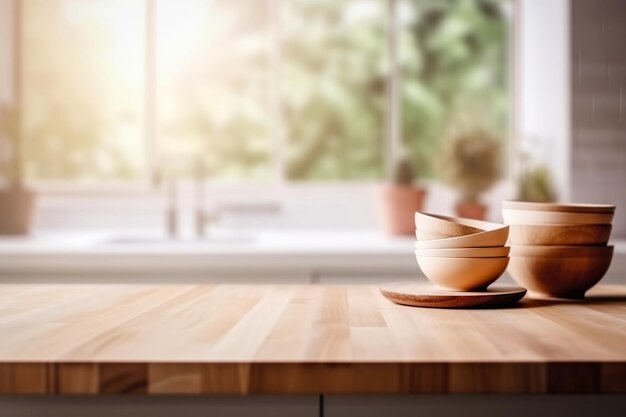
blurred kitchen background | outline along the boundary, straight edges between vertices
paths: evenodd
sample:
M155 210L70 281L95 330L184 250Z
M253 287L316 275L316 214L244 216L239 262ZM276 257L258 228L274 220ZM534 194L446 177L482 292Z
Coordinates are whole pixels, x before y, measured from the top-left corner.
M420 274L412 253L414 237L399 218L417 209L501 221L500 203L504 198L618 204L613 233L616 254L610 276L626 272L626 267L626 181L626 2L615 0L0 0L0 280L144 279L209 281L222 279L309 282L381 281Z

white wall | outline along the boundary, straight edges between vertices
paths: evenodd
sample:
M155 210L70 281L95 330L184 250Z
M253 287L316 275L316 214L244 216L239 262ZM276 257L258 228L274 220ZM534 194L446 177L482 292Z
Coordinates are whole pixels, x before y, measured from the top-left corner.
M571 166L572 198L581 201L611 202L618 205L613 232L615 236L626 237L626 2L622 0L572 0L571 63L572 83L571 103L572 119Z
M626 134L626 33L626 3L622 0L518 0L519 25L516 32L518 69L516 131L521 142L520 147L533 150L536 157L550 167L560 190L560 199L566 201L597 203L610 203L618 205L613 230L613 237L626 237Z
M569 104L569 0L519 0L517 6L518 22L515 33L517 49L515 59L518 66L516 70L516 108L516 135L518 142L518 149L529 151L538 161L546 164L551 170L558 188L560 198L567 201L570 197L569 180L570 141Z

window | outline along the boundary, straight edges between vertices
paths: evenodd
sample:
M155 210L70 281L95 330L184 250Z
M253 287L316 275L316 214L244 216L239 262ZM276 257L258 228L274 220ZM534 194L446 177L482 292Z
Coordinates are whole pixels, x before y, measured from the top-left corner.
M281 45L283 85L282 104L287 142L287 177L294 180L315 179L341 179L348 180L381 178L383 172L386 101L387 59L387 9L384 0L349 0L342 2L331 0L286 0L281 11Z
M399 31L398 44L401 79L401 128L402 138L410 156L423 176L433 177L436 166L431 162L436 160L439 140L447 125L459 114L469 110L481 117L503 137L507 135L508 97L507 85L508 81L507 48L508 42L507 1L446 0L400 0L398 13Z
M27 179L80 181L147 180L157 170L181 177L192 176L199 162L209 178L251 181L369 181L383 178L391 158L389 141L399 140L425 176L433 176L438 142L447 123L458 112L475 107L505 135L508 111L507 72L507 8L511 0L26 0L22 1L22 81L25 172ZM393 82L399 94L390 95Z
M269 63L270 51L269 5L267 1L234 0L222 1L190 0L157 0L156 36L157 98L157 145L160 161L165 164L170 160L179 174L186 175L193 174L194 161L199 159L209 177L268 179L272 172L270 150L272 146L271 133L270 70Z
M146 174L142 137L143 122L144 38L145 17L143 0L22 0L22 58L23 131L26 179L102 180L107 179L134 179Z

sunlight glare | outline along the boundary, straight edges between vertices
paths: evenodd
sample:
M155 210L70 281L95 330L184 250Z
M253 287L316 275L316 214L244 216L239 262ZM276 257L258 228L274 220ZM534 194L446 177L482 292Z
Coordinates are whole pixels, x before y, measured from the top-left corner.
M204 0L157 0L157 23L156 28L159 71L162 75L168 78L180 71L193 57L202 39L202 27L205 22L208 1Z

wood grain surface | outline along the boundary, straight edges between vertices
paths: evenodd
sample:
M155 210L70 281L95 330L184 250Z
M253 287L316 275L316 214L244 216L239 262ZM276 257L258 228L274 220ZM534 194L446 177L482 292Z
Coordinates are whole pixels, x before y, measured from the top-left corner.
M212 286L172 285L155 286L125 285L0 285L0 394L193 394L371 394L446 393L626 393L626 286L595 287L582 302L525 299L511 308L480 310L419 309L394 304L381 295L377 286L280 286L222 285Z

